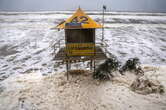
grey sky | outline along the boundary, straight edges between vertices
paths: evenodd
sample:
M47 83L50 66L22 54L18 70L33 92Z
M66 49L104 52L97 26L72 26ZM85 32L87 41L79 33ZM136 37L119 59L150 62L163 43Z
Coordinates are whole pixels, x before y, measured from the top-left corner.
M158 12L166 12L166 0L0 0L0 11L44 11L64 10L73 10L77 8L80 5L83 9L88 10L100 10L103 4L104 4L107 6L108 10L121 11L139 11Z

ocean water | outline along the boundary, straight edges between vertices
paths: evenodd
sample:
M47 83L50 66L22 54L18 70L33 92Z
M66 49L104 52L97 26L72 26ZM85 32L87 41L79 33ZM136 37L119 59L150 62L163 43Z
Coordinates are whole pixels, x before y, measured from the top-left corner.
M3 80L7 78L12 74L22 74L27 73L33 71L38 72L39 70L43 74L48 74L58 70L54 69L53 53L52 44L59 39L64 38L64 34L63 30L59 30L61 31L50 29L63 20L71 16L72 12L51 12L21 13L1 12L0 15L0 76L0 80ZM111 13L107 13L105 17L105 41L108 45L107 49L111 53L115 55L121 62L125 62L128 58L137 57L140 59L142 64L159 65L166 65L166 13L155 13L157 14L149 13L132 13L114 12ZM102 19L101 13L95 12L88 12L90 16L96 21L101 23ZM97 38L101 38L101 29L97 29L96 34ZM63 65L59 67L63 70Z

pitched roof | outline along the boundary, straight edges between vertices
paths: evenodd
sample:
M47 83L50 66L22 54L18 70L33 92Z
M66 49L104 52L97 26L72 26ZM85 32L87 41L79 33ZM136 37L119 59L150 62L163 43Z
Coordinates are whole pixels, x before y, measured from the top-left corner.
M69 18L65 21L60 23L60 24L56 26L56 28L63 29L82 29L86 28L84 29L89 28L102 28L102 25L99 24L93 20L87 15L86 15L82 9L80 8L78 8L76 12Z

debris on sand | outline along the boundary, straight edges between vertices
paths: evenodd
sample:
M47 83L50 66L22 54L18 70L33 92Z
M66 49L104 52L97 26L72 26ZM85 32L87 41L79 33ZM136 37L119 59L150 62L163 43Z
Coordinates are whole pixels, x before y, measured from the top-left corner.
M97 71L93 74L93 78L95 79L104 80L108 80L112 78L113 77L115 76L111 73L118 70L120 74L123 75L124 75L124 72L129 71L134 71L136 75L141 76L145 75L144 74L144 71L142 69L140 65L141 64L139 59L137 58L131 58L128 60L126 62L119 70L120 65L121 66L119 61L118 61L116 57L112 57L114 58L109 58L105 60L105 62L100 65L99 66L96 70Z
M115 58L107 58L109 59L105 60L106 61L97 67L99 68L97 68L95 73L93 75L94 80L95 79L104 80L108 80L112 78L113 77L115 76L111 73L113 72L117 70L118 70L118 69L120 65L119 61Z
M144 71L142 69L140 65L141 64L139 59L137 58L130 58L130 59L126 61L126 62L119 71L122 75L123 73L124 72L129 71L133 71L134 70L136 75L144 75Z
M134 80L130 87L132 91L136 92L140 94L147 95L147 94L156 93L162 94L166 91L164 91L164 86L159 83L161 82L157 81L151 80L147 78L144 76L140 77L137 77L135 81Z
M93 74L93 78L95 79L104 80L108 80L114 77L113 72L119 70L119 73L120 71L121 75L124 75L123 72L130 71L134 71L137 78L132 83L130 86L131 90L137 93L147 95L145 94L157 93L161 94L165 92L164 90L164 86L159 83L161 82L157 81L154 81L147 78L144 74L144 72L140 65L140 60L137 58L131 58L128 60L127 61L123 67L119 69L120 64L119 61L115 58L108 58L105 62L100 65L99 66L96 70L97 71Z

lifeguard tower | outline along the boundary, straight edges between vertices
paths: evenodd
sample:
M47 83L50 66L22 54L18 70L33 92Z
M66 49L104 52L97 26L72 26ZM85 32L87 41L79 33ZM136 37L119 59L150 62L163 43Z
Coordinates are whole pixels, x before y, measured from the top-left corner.
M95 71L95 60L104 59L106 59L107 58L101 47L103 45L98 45L98 43L96 43L96 40L95 29L99 28L103 28L102 25L99 24L93 20L87 15L84 12L81 8L78 8L76 12L69 18L65 21L56 26L57 29L64 29L65 31L65 37L64 42L65 40L65 45L63 46L62 47L59 40L59 45L58 43L60 49L59 50L56 54L55 52L55 58L54 58L58 63L59 64L66 64L67 76L68 79L68 72L71 66L69 66L73 63L79 62L90 61L90 69Z

